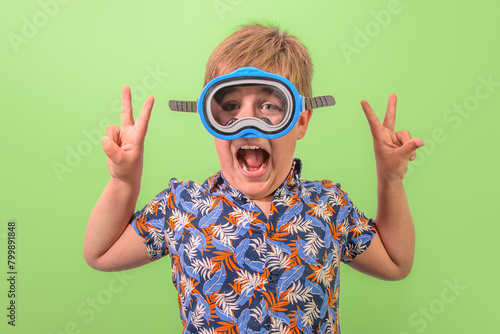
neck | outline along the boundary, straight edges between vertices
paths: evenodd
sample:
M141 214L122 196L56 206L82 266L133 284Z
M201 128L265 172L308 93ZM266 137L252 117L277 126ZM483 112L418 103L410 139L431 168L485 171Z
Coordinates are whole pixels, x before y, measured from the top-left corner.
M274 196L274 194L262 199L254 200L253 201L259 208L264 215L265 215L268 220L271 208L272 200Z

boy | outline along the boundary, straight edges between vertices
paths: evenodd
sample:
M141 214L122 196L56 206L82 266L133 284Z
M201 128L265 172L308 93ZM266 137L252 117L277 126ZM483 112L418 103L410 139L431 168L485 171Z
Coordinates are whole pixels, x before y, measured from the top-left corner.
M424 145L422 140L410 137L407 131L394 132L396 97L391 94L383 125L365 100L361 103L372 133L377 167L378 193L377 226L357 209L338 185L326 180L311 182L300 179L301 162L293 157L296 142L305 135L312 112L310 107L295 114L290 104L298 104L297 100L311 98L312 63L307 49L294 37L273 27L249 24L232 34L215 49L207 64L205 79L207 86L197 107L206 128L213 134L221 171L200 185L191 181L180 182L175 179L142 210L134 214L141 181L143 146L154 98L148 97L135 124L132 115L130 89L122 88L122 127L109 126L102 142L112 177L91 214L85 238L84 257L90 266L103 271L123 270L139 266L168 254L172 257L173 282L178 291L180 311L185 333L339 333L338 312L339 262L343 261L359 271L384 279L394 280L406 277L412 267L414 247L413 223L402 183L409 161L414 159L417 148ZM188 111L194 108L192 104L173 101L173 109ZM233 124L244 129L233 131ZM236 131L248 131L245 136Z

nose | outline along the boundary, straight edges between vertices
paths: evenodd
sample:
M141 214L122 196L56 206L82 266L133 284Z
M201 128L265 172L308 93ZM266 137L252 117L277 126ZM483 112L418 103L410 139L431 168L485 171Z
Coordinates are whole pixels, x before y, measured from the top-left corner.
M252 102L254 101L245 101L241 107L241 109L239 113L238 112L238 117L239 119L247 117L251 117L258 118L261 116L261 112L259 106L255 103Z

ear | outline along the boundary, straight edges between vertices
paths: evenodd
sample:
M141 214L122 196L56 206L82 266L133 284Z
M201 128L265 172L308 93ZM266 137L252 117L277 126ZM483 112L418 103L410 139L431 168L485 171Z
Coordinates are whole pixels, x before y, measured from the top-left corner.
M312 109L308 110L306 110L301 113L298 119L297 124L298 137L296 138L299 140L303 138L305 136L310 119L312 115Z

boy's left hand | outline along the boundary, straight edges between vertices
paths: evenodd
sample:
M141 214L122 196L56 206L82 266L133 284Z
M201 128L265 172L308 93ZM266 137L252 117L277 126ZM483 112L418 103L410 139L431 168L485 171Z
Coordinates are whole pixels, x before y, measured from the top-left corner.
M388 104L383 123L381 123L376 115L367 101L361 101L361 105L368 121L373 138L373 141L378 177L386 181L397 180L402 180L406 174L409 161L414 160L416 155L416 150L424 145L423 139L417 138L412 138L407 130L395 131L396 110L397 98L395 94L390 94Z

